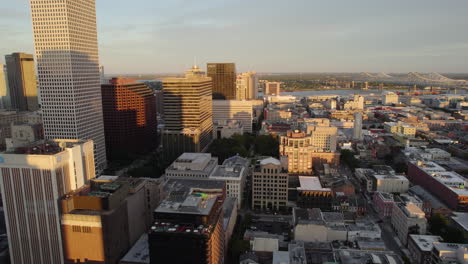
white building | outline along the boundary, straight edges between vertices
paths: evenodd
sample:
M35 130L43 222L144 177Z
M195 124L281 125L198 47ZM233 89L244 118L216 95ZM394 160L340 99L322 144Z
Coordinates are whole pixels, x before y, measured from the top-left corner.
M252 71L248 72L242 73L237 76L236 87L236 99L239 100L255 100L258 96L258 77L255 71Z
M0 182L2 199L4 204L5 215L11 260L12 264L33 263L64 263L60 219L60 212L58 200L66 194L85 185L90 179L95 177L95 170L93 149L95 149L91 140L86 141L71 140L67 141L39 141L21 148L0 154Z
M374 175L372 176L374 180L375 191L390 193L405 193L408 191L409 187L409 181L405 176L401 175L393 175L389 174L387 175Z
M307 241L330 242L335 240L346 241L347 239L347 230L342 213L337 213L323 212L318 208L309 209L293 208L294 234L294 240Z
M364 110L364 97L359 95L355 94L352 100L348 100L344 105L344 110Z
M396 203L392 211L391 223L393 228L395 231L397 236L402 243L406 246L409 232L411 232L412 229L419 232L419 234L426 234L427 222L425 214L418 206L411 202L410 202L405 205L404 203Z
M398 94L397 94L393 92L389 92L385 94L383 103L384 105L397 104L399 103L399 98Z
M360 140L364 139L363 138L362 124L363 120L363 116L361 112L356 112L354 115L353 134L353 139Z
M244 132L252 133L253 111L253 105L252 101L244 100L213 100L213 122L224 122L227 120L237 120L242 122L244 130Z
M421 264L430 264L432 256L432 250L434 247L434 242L441 242L442 238L439 236L426 235L422 235L410 234L408 237L408 249L410 253L410 257L413 259L414 263Z
M208 153L184 153L176 159L165 171L165 176L170 179L194 179L192 178L208 179L215 169L218 164L218 157L213 157Z
M237 156L224 160L223 165L217 166L211 175L210 179L226 181L226 193L228 197L236 198L237 202L237 206L239 209L242 203L246 179L250 172L249 166L250 162L248 159Z
M347 225L348 233L347 240L350 241L354 241L362 239L369 240L377 240L381 238L381 230L378 224L375 223L370 221L358 221L354 224L349 224Z
M37 60L38 81L41 97L41 108L43 113L45 137L51 139L92 139L95 145L96 168L100 172L107 167L100 83L95 0L76 0L72 1L60 0L53 1L45 0L31 1L32 20L35 46L35 53Z
M243 135L244 131L243 124L241 121L235 120L223 120L225 121L221 121L213 122L213 139L229 138L233 136L234 134Z

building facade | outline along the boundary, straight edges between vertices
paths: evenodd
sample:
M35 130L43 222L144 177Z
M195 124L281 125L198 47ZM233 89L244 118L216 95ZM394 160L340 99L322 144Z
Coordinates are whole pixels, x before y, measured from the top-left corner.
M414 203L411 202L407 203L395 203L392 213L391 219L391 223L394 230L397 236L401 242L405 245L407 245L408 235L414 232L417 234L425 234L427 226L427 221L425 217L425 213L417 206Z
M91 140L86 141L71 140L67 141L39 141L1 154L0 173L0 179L1 193L4 206L11 261L14 264L33 263L48 264L63 263L64 259L60 223L60 216L59 199L71 191L80 188L95 176L93 145Z
M213 99L233 100L236 99L236 69L234 63L207 63L207 76L212 78L212 93Z
M236 99L239 100L255 100L258 96L258 79L257 75L255 71L252 71L248 72L242 73L237 76L236 85Z
M110 80L109 84L102 85L102 98L104 122L105 134L107 150L107 155L110 159L121 157L126 157L130 154L139 154L146 153L156 148L157 138L156 100L152 90L142 83L138 83L134 80L115 78Z
M280 91L281 83L279 82L266 82L265 85L265 90L264 95L280 95Z
M252 180L252 208L262 210L285 210L288 199L288 174L282 169L281 162L274 158L268 158L261 160L254 170Z
M33 28L39 87L41 95L41 108L43 113L45 137L49 139L92 139L95 147L96 166L98 173L105 169L107 165L100 83L95 0L78 0L74 1L60 0L55 1L43 0L30 1L31 7Z
M0 106L2 109L6 109L10 108L10 100L8 84L6 71L6 67L4 64L0 64Z
M18 53L13 53L5 56L5 61L6 63L9 87L9 97L12 109L15 109L21 111L35 111L39 109L37 84L34 61L34 58L32 54Z
M225 122L228 120L236 120L242 122L244 130L244 132L252 133L253 113L253 101L243 100L213 100L212 104L213 106L213 122Z
M212 141L213 125L212 112L212 79L201 74L197 74L194 67L194 71L188 71L185 78L168 78L163 80L164 107L165 125L162 137L163 143L168 160L172 160L176 158L184 152L203 152Z
M361 112L358 112L354 114L354 120L353 135L353 139L358 140L362 140L363 138L363 134L362 127L363 117Z
M176 188L169 195L158 207L154 212L154 217L155 221L149 233L149 255L151 264L168 263L218 264L224 263L225 235L223 228L223 205L225 198L224 182L210 180L200 181L196 181L195 186L191 182L189 186L176 180L175 184Z

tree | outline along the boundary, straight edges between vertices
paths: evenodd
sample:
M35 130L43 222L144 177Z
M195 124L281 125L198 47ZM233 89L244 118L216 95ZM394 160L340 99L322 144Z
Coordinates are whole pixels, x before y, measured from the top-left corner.
M257 155L266 156L279 157L279 141L274 136L270 135L260 135L255 138L254 145L254 149Z
M435 235L440 235L443 233L442 232L448 224L448 222L446 218L441 214L433 214L428 220L429 228L429 232Z

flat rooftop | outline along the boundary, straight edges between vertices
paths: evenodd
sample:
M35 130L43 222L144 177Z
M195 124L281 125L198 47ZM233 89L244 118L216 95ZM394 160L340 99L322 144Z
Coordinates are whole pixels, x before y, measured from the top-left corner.
M36 155L53 155L57 154L61 152L66 148L71 148L77 145L82 144L89 140L65 140L61 141L49 140L40 140L15 148L15 149L4 152L4 154L13 154Z
M134 245L120 261L120 263L126 264L127 263L141 263L148 264L150 263L149 250L148 236L145 232Z
M464 228L465 231L468 231L468 213L460 212L453 212L453 216L451 217L453 221L454 221L459 225Z
M300 185L301 186L297 188L297 190L304 191L331 191L331 189L329 188L323 188L320 181L319 177L299 176Z
M223 191L224 189L224 181L206 180L170 180L166 185L172 186L169 196L164 200L161 203L155 211L157 213L191 214L202 215L209 215L214 205Z
M433 242L438 242L442 241L442 238L438 236L427 235L423 235L409 234L410 237L415 243L421 251L425 251L428 252L432 250L433 248Z

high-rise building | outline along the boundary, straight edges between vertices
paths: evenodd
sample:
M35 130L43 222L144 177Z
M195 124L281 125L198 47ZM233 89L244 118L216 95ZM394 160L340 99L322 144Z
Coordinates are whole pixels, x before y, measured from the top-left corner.
M105 75L105 70L103 65L99 65L99 69L100 79L101 86L102 84L106 84L108 83L106 78Z
M247 72L240 74L237 76L236 87L236 99L239 100L255 100L258 96L258 78L255 71L250 71L252 72Z
M113 158L124 157L129 154L147 153L156 147L157 137L156 99L152 90L142 83L137 83L136 80L128 79L112 78L108 84L102 86L102 96L104 123L107 152L107 156L111 159Z
M264 95L280 95L280 89L281 83L279 82L266 82L265 85L265 91Z
M149 252L151 264L170 263L213 264L219 264L224 263L225 236L223 226L223 204L226 197L225 190L225 185L223 181L207 180L169 180L166 186L170 186L172 191L169 195L154 212L154 216L155 222L149 233Z
M4 64L0 64L0 107L3 109L8 109L9 107L9 91L8 84L6 76L7 76L6 71L6 67Z
M162 144L165 149L166 159L172 161L184 152L203 152L212 141L213 122L212 117L212 79L200 73L195 66L192 71L188 71L185 78L167 78L163 80L164 109L165 125L162 137Z
M221 99L232 100L236 99L236 69L234 63L207 63L207 75L212 78L213 85L212 92L213 99Z
M353 138L357 140L361 140L363 139L362 126L363 118L363 114L360 112L356 112L354 115L354 125L353 134Z
M51 139L57 138L68 139L92 139L95 146L96 168L101 171L107 167L101 96L96 22L95 0L77 0L73 1L65 0L31 0L32 19L36 54L39 85L41 97L41 108L43 113L45 137Z
M352 100L348 100L344 105L344 110L363 110L364 108L364 97L357 94L355 94Z
M84 141L73 140L63 141L53 141L47 140L32 143L1 154L0 159L0 182L2 199L4 206L11 261L14 264L32 263L49 264L63 263L64 259L60 223L60 216L59 199L69 192L79 188L95 176L93 145L92 140Z
M13 53L5 56L5 58L8 76L9 90L11 105L12 108L22 111L35 111L39 109L37 82L36 78L34 60L33 55L22 53Z
M213 121L219 123L224 123L228 120L234 120L241 121L243 125L244 132L252 133L253 111L253 101L249 100L212 100L213 108Z
M288 199L288 173L283 169L280 161L271 157L262 160L255 166L252 179L252 208L264 210L266 209L273 210L285 210Z

